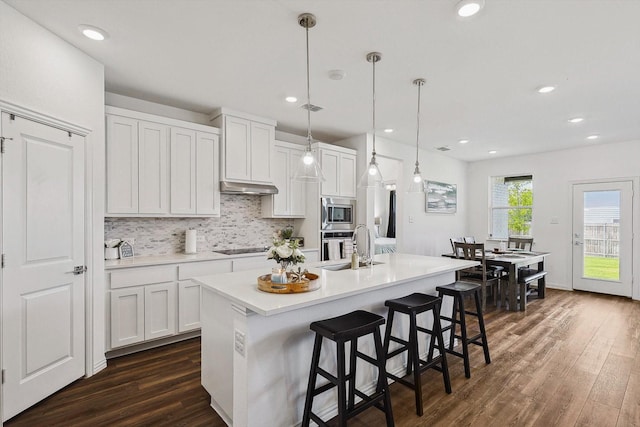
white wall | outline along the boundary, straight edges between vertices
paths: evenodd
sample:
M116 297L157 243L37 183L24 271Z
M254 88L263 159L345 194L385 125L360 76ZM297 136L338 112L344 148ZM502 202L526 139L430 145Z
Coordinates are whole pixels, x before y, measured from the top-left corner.
M107 92L105 94L105 104L108 105L161 116L211 126L213 126L209 120L209 115L156 103L118 94Z
M572 289L572 241L571 237L572 215L572 183L579 181L589 181L604 179L637 177L640 173L640 140L631 142L586 146L582 148L476 162L469 164L468 177L469 206L473 207L469 212L469 233L479 239L485 239L488 235L488 182L490 176L498 176L532 174L534 194L533 219L534 249L552 252L544 267L549 271L548 284L554 287ZM634 246L635 259L633 267L637 278L639 271L640 239L635 239ZM634 202L634 234L639 235L638 225L640 198L636 196ZM637 280L634 286L634 299L640 298ZM551 218L557 218L557 224L551 224Z
M406 188L415 166L415 146L376 136L376 151L378 156L399 160L402 165L397 181L397 204L396 233L399 252L436 256L451 250L449 240L452 236L467 235L467 163L444 156L436 152L421 149L419 155L420 167L424 179L457 184L458 196L458 205L456 214L428 214L425 209L426 197L424 193L415 194L407 193ZM359 178L370 160L372 148L372 137L367 134L340 141L335 144L358 150L358 168L357 173ZM362 205L366 206L366 218L359 217L360 222L364 222L373 228L373 221L375 209L374 191L359 190L358 201L360 211L363 215Z
M88 173L87 180L89 187L87 200L89 204L93 232L87 238L92 244L93 253L88 252L86 262L89 268L87 279L93 290L92 318L93 342L88 342L93 354L93 366L89 366L90 373L107 365L104 356L104 286L103 233L104 190L104 67L93 59L30 20L0 0L0 100L93 130L87 137Z

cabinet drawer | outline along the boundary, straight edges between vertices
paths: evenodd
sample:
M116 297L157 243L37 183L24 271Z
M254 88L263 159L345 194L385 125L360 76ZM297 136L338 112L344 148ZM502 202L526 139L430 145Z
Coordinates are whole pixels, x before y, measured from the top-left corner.
M168 266L161 266L129 269L117 270L109 272L109 285L111 289L115 289L133 286L157 283L175 281L177 274L175 265Z
M232 260L221 260L219 261L206 261L181 264L178 267L178 280L185 280L194 277L220 273L227 273L232 271Z
M257 269L263 269L265 274L270 273L272 268L279 266L273 259L266 259L263 257L253 257L249 258L237 259L233 261L233 272L242 271Z

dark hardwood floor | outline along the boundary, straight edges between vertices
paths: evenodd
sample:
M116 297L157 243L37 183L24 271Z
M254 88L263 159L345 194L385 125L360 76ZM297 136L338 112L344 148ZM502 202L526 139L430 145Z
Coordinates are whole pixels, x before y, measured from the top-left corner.
M433 370L423 373L424 417L416 417L412 391L397 384L391 386L394 417L399 427L447 426L640 426L640 303L623 298L578 292L548 290L546 300L532 301L526 314L489 309L485 316L492 360L491 365L484 365L481 347L471 348L472 374L470 380L464 377L462 360L449 357L453 394L445 394L440 373ZM200 385L200 339L192 340L111 360L105 370L90 378L78 381L9 421L5 426L204 426L221 427L225 425L210 407L208 395ZM384 415L379 411L371 409L351 420L350 427L384 426Z

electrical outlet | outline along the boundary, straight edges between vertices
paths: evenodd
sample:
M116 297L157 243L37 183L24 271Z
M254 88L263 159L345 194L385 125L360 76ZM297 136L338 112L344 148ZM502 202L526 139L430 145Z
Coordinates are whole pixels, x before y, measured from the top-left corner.
M242 332L236 329L234 332L234 345L235 351L239 353L240 355L244 357L245 355L245 334Z
M197 243L205 243L205 236L203 235L197 235Z
M411 214L408 218L408 222L410 223L414 223L414 216L411 216Z

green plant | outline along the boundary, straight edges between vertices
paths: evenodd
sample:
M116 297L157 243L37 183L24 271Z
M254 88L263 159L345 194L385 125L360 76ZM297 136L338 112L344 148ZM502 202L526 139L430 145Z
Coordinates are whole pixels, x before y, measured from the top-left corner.
M293 233L294 230L292 226L288 226L281 230L281 235L283 239L289 239L292 237Z

